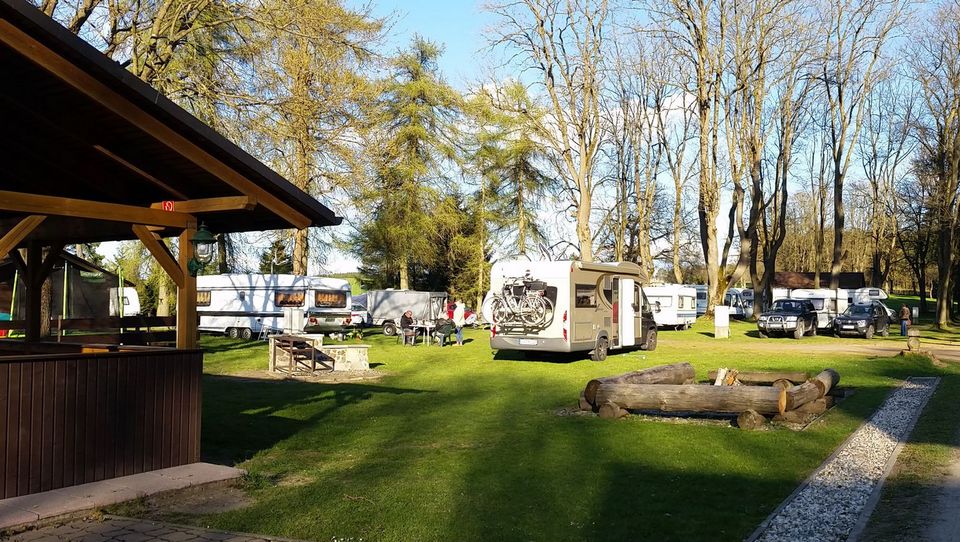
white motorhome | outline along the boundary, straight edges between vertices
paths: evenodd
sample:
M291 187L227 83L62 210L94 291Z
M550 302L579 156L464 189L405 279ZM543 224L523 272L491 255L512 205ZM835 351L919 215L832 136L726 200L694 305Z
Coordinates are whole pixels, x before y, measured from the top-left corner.
M123 287L122 289L114 287L110 289L109 312L110 316L117 316L121 317L136 316L140 315L141 311L141 307L138 293L134 287Z
M849 303L848 292L842 289L835 290L827 288L822 288L818 289L797 289L791 290L789 295L791 299L803 299L811 301L817 313L817 328L824 329L832 328L834 319L840 314L845 311Z
M740 288L729 288L725 294L724 301L724 305L729 307L729 316L733 318L742 319L750 318L753 314L753 306L754 294L752 289Z
M595 263L567 260L563 261L533 262L525 260L508 260L495 263L491 272L491 288L484 303L484 317L492 323L490 344L493 349L559 352L590 351L592 360L602 361L610 350L637 346L649 350L656 349L657 332L652 310L639 283L641 270L638 265L626 262L614 263Z
M678 329L687 329L695 322L697 315L697 291L692 287L674 284L665 284L646 287L642 288L653 310L653 316L658 327L668 327Z
M293 310L305 315L306 326L311 331L322 331L338 332L350 323L351 307L351 288L349 283L342 279L281 274L223 274L197 276L197 311L200 318L199 330L222 333L232 338L250 338L264 328L279 330L284 329L284 310Z

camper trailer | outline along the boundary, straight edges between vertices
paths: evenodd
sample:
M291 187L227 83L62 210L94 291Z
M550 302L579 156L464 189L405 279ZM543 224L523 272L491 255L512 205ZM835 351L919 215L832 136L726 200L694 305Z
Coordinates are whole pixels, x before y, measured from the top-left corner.
M265 328L275 330L284 330L284 311L297 314L288 320L299 321L302 317L311 330L326 332L341 332L344 326L349 325L351 313L351 288L348 282L341 279L280 274L224 274L197 277L197 311L200 318L200 331L223 333L232 338L248 339Z
M410 310L413 314L414 320L423 321L434 320L440 315L446 315L447 294L443 292L428 292L409 290L374 290L366 293L366 308L372 321L372 325L382 327L383 333L388 336L396 335L401 317L405 311Z
M696 289L690 287L674 284L643 287L643 290L652 308L654 320L659 328L687 329L695 322L697 315Z
M594 263L575 261L532 262L524 260L509 260L495 263L491 272L491 288L484 303L484 316L492 323L490 344L493 349L556 352L590 352L593 360L600 361L606 358L608 350L635 347L654 350L657 342L657 331L651 308L639 283L641 270L635 263Z

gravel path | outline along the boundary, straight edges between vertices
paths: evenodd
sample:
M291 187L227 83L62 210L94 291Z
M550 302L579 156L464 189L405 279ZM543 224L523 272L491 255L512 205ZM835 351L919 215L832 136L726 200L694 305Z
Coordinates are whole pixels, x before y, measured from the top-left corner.
M878 484L885 476L899 449L898 445L907 438L919 414L936 387L939 379L927 378L915 378L907 381L890 395L873 417L856 431L840 448L763 523L750 539L760 541L845 541L864 512L869 513L874 503L870 500Z

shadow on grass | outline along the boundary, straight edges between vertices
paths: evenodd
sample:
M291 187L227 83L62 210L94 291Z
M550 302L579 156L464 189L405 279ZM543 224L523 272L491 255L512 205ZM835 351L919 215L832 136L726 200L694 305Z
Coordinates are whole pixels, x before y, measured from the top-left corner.
M369 400L379 395L395 395L433 393L429 391L352 383L322 384L288 380L268 381L226 376L205 375L203 381L202 460L218 463L233 464L247 460L260 451L271 448L304 428L317 423L340 409Z

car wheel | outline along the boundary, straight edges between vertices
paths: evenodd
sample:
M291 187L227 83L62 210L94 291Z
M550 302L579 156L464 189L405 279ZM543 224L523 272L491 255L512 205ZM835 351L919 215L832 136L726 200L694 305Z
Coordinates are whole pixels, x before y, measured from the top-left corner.
M880 333L882 337L886 337L889 336L889 326L888 326Z
M641 346L642 349L648 351L654 351L657 346L657 332L655 329L651 329L647 332L644 343Z
M808 334L809 336L813 337L817 335L817 326L814 324L811 328Z
M875 331L875 329L873 325L869 325L867 329L864 337L867 339L872 339L874 335Z
M798 321L796 329L794 330L793 337L798 340L802 338L805 332L803 323Z
M397 332L397 326L392 322L388 322L383 324L382 332L386 336L395 336Z
M239 332L238 328L235 328L231 327L226 330L226 335L231 339L237 339L239 336Z
M606 359L608 350L608 341L606 337L602 337L597 339L596 345L590 356L593 361L603 361Z
M762 338L768 338L769 336L766 332L759 330L758 331L759 337Z
M252 339L252 330L249 328L242 328L239 333L239 337L245 340L249 340Z

